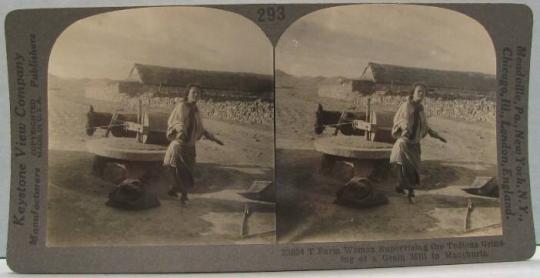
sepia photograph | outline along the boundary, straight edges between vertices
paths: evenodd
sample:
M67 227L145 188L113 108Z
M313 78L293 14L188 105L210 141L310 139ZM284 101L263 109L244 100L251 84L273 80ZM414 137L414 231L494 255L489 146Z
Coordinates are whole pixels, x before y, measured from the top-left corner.
M209 5L127 6L34 7L12 10L4 17L10 118L11 169L7 266L17 273L192 273L320 270L447 265L527 260L534 256L535 246L528 140L531 100L529 85L533 48L533 9L518 3L432 3L428 4L282 3Z
M259 27L243 16L230 12L205 7L153 7L121 10L90 16L73 23L57 38L49 59L48 82L48 135L47 246L189 245L246 244L275 243L274 133L273 46Z
M275 50L276 156L277 237L278 243L369 241L443 238L502 235L501 215L497 177L496 112L496 58L494 45L484 27L474 19L454 11L436 6L390 5L347 5L322 9L308 14L294 22L282 35Z

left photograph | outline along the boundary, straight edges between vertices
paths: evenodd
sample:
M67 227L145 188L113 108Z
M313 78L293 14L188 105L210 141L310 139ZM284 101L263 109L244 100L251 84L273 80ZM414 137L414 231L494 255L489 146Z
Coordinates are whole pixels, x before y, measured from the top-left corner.
M58 37L50 54L48 82L48 131L47 246L183 245L248 244L275 243L274 133L273 48L267 37L253 22L238 14L211 8L193 7L159 7L130 9L99 14L75 22Z

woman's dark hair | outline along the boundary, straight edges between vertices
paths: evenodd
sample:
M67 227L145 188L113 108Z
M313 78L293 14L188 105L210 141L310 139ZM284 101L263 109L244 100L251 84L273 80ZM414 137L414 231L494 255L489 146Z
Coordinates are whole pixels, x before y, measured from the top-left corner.
M410 92L409 91L409 96L411 96L411 98L414 94L416 87L420 87L418 86L424 87L424 88L426 92L427 95L427 92L429 88L428 88L427 84L419 82L412 84L412 88Z
M202 90L202 86L199 84L195 83L191 83L186 86L186 90L184 96L184 97L188 98L187 97L189 93L189 91L192 87L199 88L201 90Z

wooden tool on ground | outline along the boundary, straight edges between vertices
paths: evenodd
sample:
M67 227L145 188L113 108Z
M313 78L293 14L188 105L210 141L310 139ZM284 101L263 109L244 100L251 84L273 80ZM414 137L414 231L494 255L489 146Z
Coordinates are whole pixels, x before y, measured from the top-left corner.
M467 209L464 222L464 231L467 232L470 230L471 224L471 214L473 210L474 209L472 200L468 198L467 203Z
M249 204L246 203L245 205L244 203L243 219L242 219L240 235L241 238L245 238L248 234L248 219L251 214L250 207L249 209Z

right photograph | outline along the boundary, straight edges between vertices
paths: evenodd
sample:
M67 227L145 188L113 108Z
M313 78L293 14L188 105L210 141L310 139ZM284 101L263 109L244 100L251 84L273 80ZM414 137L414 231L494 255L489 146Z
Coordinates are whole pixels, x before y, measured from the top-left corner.
M466 15L448 9L426 6L390 4L386 5L348 5L323 9L309 14L297 20L282 35L275 51L275 94L277 229L278 243L367 241L488 236L502 235L497 168L496 116L496 55L490 36L481 24Z

